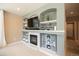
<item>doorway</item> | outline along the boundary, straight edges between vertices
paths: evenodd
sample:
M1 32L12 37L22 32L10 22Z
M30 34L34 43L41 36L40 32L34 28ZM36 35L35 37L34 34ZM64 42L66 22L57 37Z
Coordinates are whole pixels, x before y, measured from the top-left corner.
M66 50L66 55L71 56L78 56L79 54L79 4L77 3L66 3L65 6L65 13L66 21L65 19L66 23L66 48L65 46Z

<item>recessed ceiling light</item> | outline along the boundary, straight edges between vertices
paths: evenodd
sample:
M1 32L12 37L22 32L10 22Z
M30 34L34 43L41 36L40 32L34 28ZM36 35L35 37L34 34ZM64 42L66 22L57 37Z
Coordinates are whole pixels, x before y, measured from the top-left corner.
M20 8L17 8L17 11L20 11Z

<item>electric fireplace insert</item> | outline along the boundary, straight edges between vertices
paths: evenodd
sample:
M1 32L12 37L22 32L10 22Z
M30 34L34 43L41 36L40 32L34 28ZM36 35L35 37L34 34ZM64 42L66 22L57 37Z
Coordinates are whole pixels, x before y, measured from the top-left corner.
M37 45L37 35L30 35L30 43L31 43L35 45Z

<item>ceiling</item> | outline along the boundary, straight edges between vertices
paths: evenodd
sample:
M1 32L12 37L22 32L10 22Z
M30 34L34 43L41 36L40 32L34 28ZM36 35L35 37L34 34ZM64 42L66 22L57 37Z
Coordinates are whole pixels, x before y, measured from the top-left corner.
M0 9L2 9L9 12L13 13L20 16L23 16L29 13L30 12L31 12L39 8L44 5L46 4L44 3L0 3Z

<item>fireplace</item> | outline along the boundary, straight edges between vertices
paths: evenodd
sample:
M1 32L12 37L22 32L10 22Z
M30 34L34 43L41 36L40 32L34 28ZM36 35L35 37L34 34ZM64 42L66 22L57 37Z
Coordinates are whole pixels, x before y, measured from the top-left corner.
M39 33L35 33L31 32L30 34L29 32L29 42L33 47L33 45L37 47L40 47L40 34Z
M38 41L37 43L37 35L32 35L31 33L30 38L30 43L33 43L31 44L37 45Z

